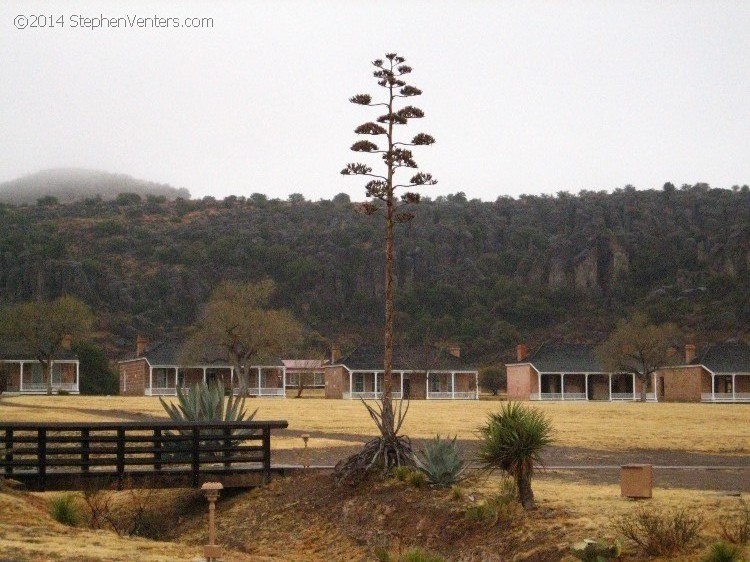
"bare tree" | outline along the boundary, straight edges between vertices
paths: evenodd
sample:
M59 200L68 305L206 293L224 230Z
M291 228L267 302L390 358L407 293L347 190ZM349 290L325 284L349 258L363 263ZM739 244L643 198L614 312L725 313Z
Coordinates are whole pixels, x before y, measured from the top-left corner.
M435 138L422 132L416 135L408 142L397 140L396 127L408 124L409 120L424 117L423 111L411 105L402 105L404 99L421 95L422 91L406 82L404 77L412 72L412 68L405 64L406 59L394 53L387 53L384 60L378 59L371 63L376 69L373 73L378 85L386 91L382 101L376 101L368 94L359 94L350 98L350 102L360 105L384 108L385 113L376 118L376 122L367 122L355 128L355 133L374 137L384 137L385 143L381 147L369 140L356 141L351 147L352 151L380 155L384 168L378 173L373 173L373 168L364 163L350 163L340 172L344 175L356 175L371 178L365 185L367 197L378 200L380 204L369 202L362 205L361 211L369 215L382 211L385 216L385 318L384 341L384 380L382 400L379 404L379 412L370 411L380 429L384 447L379 451L386 469L399 463L399 452L393 449L397 442L396 436L398 423L394 421L392 398L393 326L393 275L392 270L394 239L394 225L412 220L415 214L399 209L404 205L420 203L420 194L408 191L412 188L437 183L430 174L418 172L407 181L399 183L395 176L402 169L414 169L418 168L410 147L434 144ZM397 190L406 190L398 200L396 196Z
M671 357L672 342L677 332L677 328L673 324L651 325L644 314L638 312L628 320L619 322L616 328L610 335L596 350L597 357L604 367L613 372L632 373L641 383L641 401L646 401L648 385L653 373L667 364Z
M182 352L182 359L186 361L213 359L204 357L205 353L220 349L225 359L232 364L240 379L241 394L246 396L248 392L249 369L251 360L279 356L302 337L302 327L288 311L269 309L269 301L275 289L273 281L265 280L257 283L224 282L215 289L193 328Z

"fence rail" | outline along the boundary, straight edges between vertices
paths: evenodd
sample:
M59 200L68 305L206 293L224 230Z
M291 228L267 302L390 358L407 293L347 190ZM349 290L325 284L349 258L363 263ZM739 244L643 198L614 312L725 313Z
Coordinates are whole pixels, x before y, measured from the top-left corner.
M271 468L270 445L271 430L287 428L287 421L215 422L207 423L148 422L58 423L0 423L0 471L7 477L21 481L34 490L46 490L51 479L55 481L81 479L88 477L112 477L120 488L129 476L146 476L163 477L188 476L192 486L198 486L202 475L233 474L248 472L262 473L263 481L269 481Z

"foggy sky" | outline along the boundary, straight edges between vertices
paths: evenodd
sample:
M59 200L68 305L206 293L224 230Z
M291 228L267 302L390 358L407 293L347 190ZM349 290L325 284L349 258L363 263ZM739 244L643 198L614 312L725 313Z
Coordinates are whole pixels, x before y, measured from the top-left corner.
M357 201L364 198L363 181L338 174L345 164L359 158L347 148L355 141L354 127L379 115L377 111L350 104L346 99L355 93L379 93L368 62L391 50L403 55L414 69L410 81L425 93L412 101L427 114L407 127L408 138L423 130L435 136L438 144L414 151L421 170L433 173L441 183L421 192L433 196L460 191L489 201L503 195L610 189L632 184L639 188L658 188L667 181L679 184L705 182L721 188L750 181L750 1L510 2L309 1L229 2L33 2L3 1L0 10L0 183L47 167L95 168L190 189L193 197L262 194L283 198L296 191L314 200L345 192ZM213 28L81 28L82 18L213 18ZM47 14L65 26L16 29L15 17Z

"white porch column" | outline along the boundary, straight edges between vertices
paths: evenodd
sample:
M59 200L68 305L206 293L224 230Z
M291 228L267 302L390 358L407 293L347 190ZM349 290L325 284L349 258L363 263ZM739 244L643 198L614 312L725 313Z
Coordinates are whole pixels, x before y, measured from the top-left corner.
M204 385L206 382L206 367L203 367L202 370L203 375L202 378ZM232 382L231 375L230 373L230 375L230 386Z
M179 382L179 367L175 367L175 389L177 389Z
M451 394L452 392L451 399L454 400L455 398L455 372L451 372Z
M711 398L712 402L715 402L715 377L714 373L711 373Z
M475 390L476 400L479 400L479 389L478 376L478 372L475 372Z
M655 372L652 375L652 382L654 397L655 401L658 402L659 400L657 388L657 376Z
M149 394L152 395L153 383L153 367L149 365Z
M54 360L50 360L49 372L48 373L49 380L47 381L48 387L49 388L53 388L53 378L54 364Z
M609 401L612 401L612 374L610 373L608 374L609 394Z
M258 396L261 396L261 384L263 369L264 368L260 367L258 369Z
M282 383L283 397L286 398L286 366L282 367ZM314 381L314 374L313 376L313 383Z
M404 374L402 370L400 373L400 392L401 400L405 399L404 398L404 389L403 385L404 379Z
M349 383L350 381L349 390L349 398L352 399L353 399L353 385L352 387L353 381L353 376L351 371L349 371Z
M20 363L20 373L19 388L19 392L23 391L23 383L24 367L24 363L22 360Z
M633 398L635 401L636 393L636 379L635 374L631 374L632 380Z
M561 398L564 402L565 398L565 395L564 397L565 392L564 385L564 373L561 373Z
M378 374L379 373L375 372L373 374L374 379L373 382L373 390L375 394L375 396L377 396L378 380Z
M79 389L80 381L80 362L76 362L76 371L75 386L75 390L80 391Z
M736 373L732 373L732 401L735 402L736 400Z
M537 373L538 381L538 400L541 400L541 372L538 371Z
M588 373L586 373L584 374L585 380L585 394L587 402L589 400L588 385Z
M429 372L427 372L426 375L426 399L429 400L430 398L429 393L430 395L429 384Z

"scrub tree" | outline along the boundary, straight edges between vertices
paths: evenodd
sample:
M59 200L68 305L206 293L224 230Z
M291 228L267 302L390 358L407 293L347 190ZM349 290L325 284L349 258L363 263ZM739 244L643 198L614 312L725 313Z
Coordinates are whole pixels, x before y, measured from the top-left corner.
M382 213L385 218L385 306L383 395L376 411L366 404L381 433L380 439L374 450L376 456L368 465L382 464L386 470L402 463L404 456L397 433L402 421L400 413L395 417L392 401L393 323L393 275L394 225L410 221L415 215L401 207L419 203L420 195L410 190L416 187L435 184L436 180L428 173L412 171L418 168L411 147L431 145L436 140L428 134L418 133L406 142L397 135L398 129L406 126L410 120L425 116L422 110L405 102L410 98L421 95L422 91L406 82L406 77L413 69L405 63L406 59L394 53L387 53L384 58L371 62L375 68L373 75L378 85L385 91L376 101L370 94L359 94L349 98L351 103L380 109L384 112L373 121L366 122L354 129L356 134L377 140L379 144L367 139L359 140L350 147L354 152L378 155L380 161L376 169L363 162L348 163L341 173L346 176L353 175L369 178L365 185L366 195L371 200L361 206L361 211L368 215ZM401 179L403 172L413 173L409 179Z

